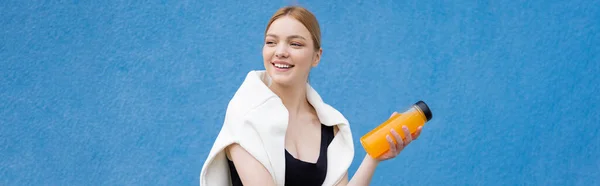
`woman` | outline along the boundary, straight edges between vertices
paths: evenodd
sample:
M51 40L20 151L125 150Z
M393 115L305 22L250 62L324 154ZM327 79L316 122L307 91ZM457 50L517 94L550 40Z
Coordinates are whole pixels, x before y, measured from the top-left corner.
M293 6L280 9L273 15L266 28L263 55L265 70L250 72L228 105L224 124L202 169L200 184L205 186L224 185L368 185L377 165L382 161L396 157L406 145L419 136L421 127L411 136L406 126L402 132L408 137L403 141L396 131L391 131L387 137L391 150L376 160L366 155L355 175L349 180L347 172L354 155L353 139L348 122L340 112L325 103L307 81L311 69L319 64L322 53L320 45L320 28L314 15L302 7Z

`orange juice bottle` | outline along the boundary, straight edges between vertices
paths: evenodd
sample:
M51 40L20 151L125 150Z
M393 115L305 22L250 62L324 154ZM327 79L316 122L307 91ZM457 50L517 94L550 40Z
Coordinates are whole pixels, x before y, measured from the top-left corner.
M423 101L419 101L404 112L395 115L384 122L377 127L360 138L361 143L366 152L373 158L377 158L388 151L390 149L390 145L386 139L386 135L390 135L394 140L394 138L390 131L393 127L400 136L405 140L404 131L402 128L403 124L407 126L411 134L414 134L419 126L422 126L432 118L432 114L428 106Z

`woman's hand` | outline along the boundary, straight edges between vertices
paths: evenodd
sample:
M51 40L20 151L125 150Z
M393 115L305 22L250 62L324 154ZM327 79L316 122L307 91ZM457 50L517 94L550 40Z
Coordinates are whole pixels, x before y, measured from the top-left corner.
M402 141L402 137L392 128L390 132L392 134L385 137L390 145L390 150L375 160L379 161L383 161L394 158L395 157L409 144L414 140L416 140L419 136L421 132L422 128L421 126L418 127L415 133L411 135L409 130L406 126L402 126L405 138L407 139L403 140ZM399 113L395 112L394 112L390 118ZM393 139L396 139L394 140L398 143L395 143Z
M378 158L374 159L370 155L366 154L362 162L357 171L348 183L347 174L343 180L338 185L356 186L369 185L371 181L372 177L377 166L381 161L387 160L395 157L413 140L417 139L421 132L422 127L418 127L415 133L411 136L410 132L406 126L403 126L403 131L407 139L403 140L402 141L402 137L395 131L393 129L390 131L391 135L387 135L387 140L390 146L390 150L382 155ZM394 112L391 117L392 117L398 114L397 112ZM393 137L397 143L394 142Z

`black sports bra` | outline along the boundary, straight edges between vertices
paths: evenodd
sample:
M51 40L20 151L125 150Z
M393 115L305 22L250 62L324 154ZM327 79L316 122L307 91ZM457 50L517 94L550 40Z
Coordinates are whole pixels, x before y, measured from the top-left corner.
M327 148L333 139L334 137L334 133L333 126L326 126L321 123L321 135L320 152L319 157L316 163L306 162L295 158L285 149L285 153L286 168L285 173L285 185L288 186L302 185L303 186L322 185L325 179L327 170ZM243 185L232 161L228 159L228 160L233 186L241 186Z

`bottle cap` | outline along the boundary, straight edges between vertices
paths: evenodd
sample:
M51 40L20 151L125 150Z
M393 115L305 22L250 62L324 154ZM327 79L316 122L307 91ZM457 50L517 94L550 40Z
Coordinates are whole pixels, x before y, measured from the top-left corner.
M418 101L418 102L414 104L423 112L427 120L427 121L431 120L432 116L432 113L430 109L426 103L422 101Z

